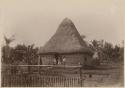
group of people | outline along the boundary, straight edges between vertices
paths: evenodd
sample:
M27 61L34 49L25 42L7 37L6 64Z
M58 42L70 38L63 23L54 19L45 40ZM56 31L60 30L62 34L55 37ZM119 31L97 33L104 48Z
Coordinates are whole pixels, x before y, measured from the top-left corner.
M55 57L53 60L53 64L55 65L59 65L64 64L65 65L66 58L64 57Z

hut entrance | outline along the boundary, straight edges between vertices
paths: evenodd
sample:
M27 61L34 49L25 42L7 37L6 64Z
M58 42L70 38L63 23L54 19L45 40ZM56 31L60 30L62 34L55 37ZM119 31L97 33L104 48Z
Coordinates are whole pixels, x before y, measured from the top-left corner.
M59 59L59 54L55 54L55 58L56 64L57 66Z

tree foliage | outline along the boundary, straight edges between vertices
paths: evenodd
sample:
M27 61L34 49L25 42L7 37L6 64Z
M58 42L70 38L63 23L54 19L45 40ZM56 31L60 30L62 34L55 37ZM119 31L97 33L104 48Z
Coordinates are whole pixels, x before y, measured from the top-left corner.
M105 41L105 43L103 40L97 41L98 40L93 40L92 42L91 40L90 48L94 49L93 50L98 52L99 57L100 61L102 61L106 60L110 62L116 62L123 61L124 57L123 55L124 51L124 48L117 45L114 46L110 43Z
M4 57L4 61L5 63L16 64L20 64L20 62L24 61L26 63L21 63L24 64L36 64L37 62L37 58L38 56L37 51L38 53L38 48L33 46L35 45L34 44L26 46L25 44L21 45L22 44L19 44L13 48L11 48L11 51L9 52L11 52L9 57L7 59L5 56L7 55L2 55L4 56L3 59ZM5 47L2 49L3 53L4 54L5 54L7 53L3 51L5 51Z

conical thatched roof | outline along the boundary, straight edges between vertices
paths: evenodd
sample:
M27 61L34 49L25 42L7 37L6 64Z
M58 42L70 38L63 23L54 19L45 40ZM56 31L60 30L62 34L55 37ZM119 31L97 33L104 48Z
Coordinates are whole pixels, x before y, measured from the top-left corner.
M61 23L58 28L56 32L52 37L45 45L45 46L40 49L39 52L40 53L81 53L90 52L91 54L91 51L88 47L85 41L84 42L77 30L75 26L71 20L67 18L65 18Z

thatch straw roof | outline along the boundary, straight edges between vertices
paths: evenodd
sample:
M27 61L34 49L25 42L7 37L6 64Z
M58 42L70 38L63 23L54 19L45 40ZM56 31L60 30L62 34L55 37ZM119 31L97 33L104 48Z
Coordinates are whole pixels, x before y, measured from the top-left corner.
M45 45L45 46L40 49L39 52L40 54L45 53L83 53L87 52L92 53L92 52L88 47L85 41L83 41L83 39L81 37L74 24L70 19L66 18L61 22L61 23L58 28L56 32L51 38Z

